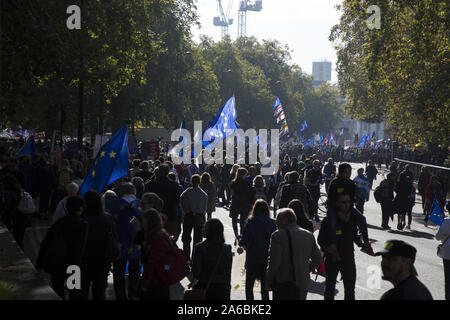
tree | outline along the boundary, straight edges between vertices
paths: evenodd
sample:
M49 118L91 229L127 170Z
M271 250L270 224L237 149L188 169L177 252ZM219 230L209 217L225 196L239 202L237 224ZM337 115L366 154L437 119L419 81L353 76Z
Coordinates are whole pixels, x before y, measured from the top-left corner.
M396 133L398 141L412 145L424 143L450 145L450 137L447 126L450 121L449 90L450 68L449 53L449 37L448 2L436 0L413 1L409 0L394 1L382 0L370 2L380 7L382 14L382 29L369 30L365 22L368 17L365 13L367 3L355 0L346 0L340 8L343 12L340 23L333 28L330 37L337 49L338 61L337 70L342 92L349 99L345 110L353 117L362 120L386 120Z

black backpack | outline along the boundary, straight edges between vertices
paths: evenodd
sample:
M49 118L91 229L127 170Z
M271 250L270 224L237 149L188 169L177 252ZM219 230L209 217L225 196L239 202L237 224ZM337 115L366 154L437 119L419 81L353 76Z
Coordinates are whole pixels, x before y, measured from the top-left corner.
M307 213L310 214L309 202L308 199L308 192L307 188L303 185L299 183L295 183L295 184L290 185L290 196L292 200L297 199L301 201Z

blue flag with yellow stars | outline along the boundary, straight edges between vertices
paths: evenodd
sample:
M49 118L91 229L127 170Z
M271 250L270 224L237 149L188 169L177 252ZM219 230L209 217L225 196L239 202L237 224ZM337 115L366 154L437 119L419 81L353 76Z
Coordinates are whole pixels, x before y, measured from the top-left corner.
M429 221L430 221L440 226L442 223L445 217L444 216L443 210L438 200L437 196L435 196L431 211L430 210L430 214Z
M92 189L96 190L98 193L102 193L104 188L115 181L125 176L129 173L128 151L127 144L127 126L123 125L99 151L93 165L84 181L79 193L83 195L88 191Z
M237 130L239 126L236 121L237 115L235 107L235 98L233 95L227 102L220 110L217 115L213 118L203 132L203 136L207 130L213 130L209 132L211 141L203 141L203 147L207 147L211 144L216 140L222 140L233 134ZM226 130L231 130L228 134Z

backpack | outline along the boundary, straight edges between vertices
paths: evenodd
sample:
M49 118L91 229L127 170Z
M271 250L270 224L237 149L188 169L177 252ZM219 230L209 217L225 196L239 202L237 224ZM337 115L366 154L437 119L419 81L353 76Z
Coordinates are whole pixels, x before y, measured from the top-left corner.
M30 194L25 191L22 191L21 194L21 199L18 205L17 210L25 214L31 214L35 212L36 210L33 199Z
M381 203L383 199L382 195L383 191L381 185L380 185L376 187L374 191L374 196L377 203Z
M177 248L173 244L173 250L166 252L164 256L162 256L160 260L156 266L156 271L161 283L168 286L173 285L179 282L183 279L189 274L190 270L189 264L187 262L184 253L181 249Z
M307 213L311 213L310 212L308 197L308 191L304 185L297 183L290 185L290 193L291 199L297 199L301 201Z

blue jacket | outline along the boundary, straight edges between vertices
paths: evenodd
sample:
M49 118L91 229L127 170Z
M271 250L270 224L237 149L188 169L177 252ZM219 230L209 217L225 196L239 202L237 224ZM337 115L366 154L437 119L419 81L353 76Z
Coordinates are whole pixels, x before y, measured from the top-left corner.
M105 203L106 211L112 215L117 229L118 240L120 244L121 254L121 258L134 259L140 259L141 254L139 246L133 244L136 232L130 221L133 217L140 219L141 213L139 210L139 201L137 199L130 203L123 199L118 197L111 197Z
M254 216L247 221L244 227L241 241L240 242L240 246L246 248L246 269L257 267L263 267L267 265L269 245L272 233L276 231L275 221L268 216L259 214Z

